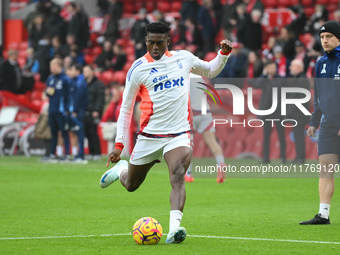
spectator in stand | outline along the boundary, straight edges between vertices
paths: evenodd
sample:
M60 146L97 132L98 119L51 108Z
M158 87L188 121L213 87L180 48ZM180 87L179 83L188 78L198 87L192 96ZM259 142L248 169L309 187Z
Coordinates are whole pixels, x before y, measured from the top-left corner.
M233 36L233 31L237 23L237 19L236 6L242 2L241 0L237 0L231 3L227 2L226 3L225 5L224 5L222 13L223 13L221 22L221 26L222 26L225 38L230 39L231 39L234 41L236 41L236 39L234 35Z
M304 32L306 33L310 33L314 35L316 34L318 35L319 30L321 26L320 25L320 19L321 19L323 23L328 20L328 11L326 7L324 5L320 4L316 4L315 6L315 10L311 17L308 19L304 28Z
M218 14L216 13L214 8L213 1L211 0L204 0L203 3L198 12L198 21L201 26L202 26L202 30L204 41L204 48L203 53L204 55L209 52L215 51L215 38L219 30L220 26L218 18Z
M50 75L50 71L49 64L53 56L51 56L51 50L50 39L48 35L45 35L43 39L39 40L37 49L36 49L35 53L35 57L39 62L39 67L40 81L46 81L47 77Z
M117 122L119 116L121 104L122 102L122 96L124 88L124 87L117 84L111 84L110 87L111 87L111 91L112 97L110 103L105 111L101 120L101 122Z
M200 7L196 0L187 0L182 2L182 6L180 12L182 20L187 20L185 19L191 18L196 19L197 17L198 11Z
M268 60L270 60L274 61L274 54L273 49L276 44L276 37L274 36L270 36L268 39L267 43L261 54L262 61L265 62Z
M247 78L256 78L260 76L262 74L263 70L263 63L258 52L254 51L250 51L248 55L248 69Z
M96 64L99 71L103 71L106 70L106 65L107 61L110 61L114 56L113 50L112 47L112 43L109 41L105 41L103 45L103 49L102 53L98 55L95 61L95 65Z
M46 32L50 37L51 38L55 38L55 37L59 38L61 44L65 42L65 36L67 33L67 25L65 21L60 15L61 8L57 5L52 7L51 13L47 18L45 24Z
M122 70L127 60L127 57L125 52L120 44L116 43L112 46L113 50L114 56L111 60L107 62L107 67L108 69L112 68L114 71L118 71Z
M31 31L34 21L35 17L39 15L43 17L44 21L46 17L46 15L43 3L39 1L36 5L35 8L35 10L29 13L25 19L24 21L24 25L27 30L27 31Z
M296 16L295 17L291 23L288 25L291 27L294 34L294 40L298 40L300 34L302 34L304 30L305 24L306 26L307 19L303 6L299 5L295 5L290 7L291 11L292 9L292 17Z
M305 161L305 126L309 121L309 116L305 116L296 106L295 104L287 104L287 119L292 119L296 120L297 124L293 127L294 139L296 151L296 156L292 163L299 164L303 164ZM294 59L290 65L290 75L288 80L287 87L294 87L303 88L308 90L310 89L309 82L304 72L304 65L301 59ZM305 97L300 93L288 93L286 98L291 98L296 99ZM307 109L309 109L309 102L302 104Z
M285 56L286 60L286 75L289 76L289 69L290 63L294 58L296 54L295 49L295 39L293 29L289 26L284 26L286 27L282 27L280 33L280 38L279 42L282 47L283 51L283 55Z
M340 23L340 9L338 9L333 12L334 20L339 23Z
M109 8L109 4L108 0L97 0L97 5L99 8L99 12L100 16L105 16L103 15L107 14Z
M87 164L87 162L84 157L84 140L85 136L84 125L84 121L88 103L88 89L86 80L82 73L82 66L79 64L73 64L71 67L71 77L73 81L73 85L70 91L69 109L70 117L69 115L70 125L70 131L76 133L78 140L78 154L73 161L74 163ZM72 155L76 155L77 147L72 147Z
M104 38L112 43L113 43L120 37L119 33L118 20L122 17L123 11L123 2L114 0L109 0L109 5L108 14L103 18L107 21L105 23L106 28L105 26Z
M138 12L138 18L134 23L131 30L131 39L135 49L135 59L137 59L145 55L147 51L146 48L145 40L146 34L146 27L149 23L148 19L146 17L147 11L145 8L141 8Z
M66 56L63 60L63 64L64 70L66 70L70 68L74 63L72 57L70 56Z
M260 51L262 48L262 27L260 23L261 18L262 14L260 10L254 9L256 10L252 10L250 17L247 17L238 28L237 35L238 41L244 45L245 49L249 51L250 50Z
M185 25L181 22L179 18L175 17L171 25L171 29L170 34L171 41L170 44L174 46L175 45L182 45L183 47L184 48L186 44L185 33L185 29L186 31Z
M192 53L200 58L203 58L203 44L204 44L202 32L198 27L196 21L196 19L192 18L187 18L185 21L185 25L186 29L185 34L186 46L186 50L190 51Z
M39 62L36 58L34 54L34 49L31 47L26 50L27 54L26 60L25 64L24 69L30 70L33 73L38 73L39 71Z
M38 46L39 39L40 41L46 33L47 32L45 28L43 17L42 15L37 15L34 19L31 28L28 32L29 35L28 38L30 46L34 48L35 50Z
M230 83L240 88L243 88L244 84L244 78L246 77L247 73L247 60L248 56L243 51L242 45L240 43L234 42L233 45L233 53L229 58L228 63L228 67L226 66L223 68L219 75L216 76L216 78L229 78Z
M74 37L75 41L75 43L81 47L81 48L85 48L87 45L89 38L89 30L88 19L87 14L83 11L82 11L80 6L74 2L71 2L68 6L68 11L72 14L72 18L69 24L68 31L68 33Z
M9 91L13 93L18 94L21 92L22 84L22 75L20 67L17 61L18 57L18 51L16 50L9 50L8 53L8 58L5 62L4 61L0 67L0 90L2 90Z
M88 85L88 103L85 118L85 134L88 140L90 157L94 160L99 160L101 157L100 144L98 135L97 131L97 127L100 121L103 111L104 106L105 88L104 84L94 75L94 68L88 65L83 68L83 73Z
M275 62L269 61L264 66L263 74L260 77L256 79L253 85L254 87L262 90L262 93L260 101L260 110L266 110L270 109L273 104L272 99L273 92L273 88L277 88L278 93L278 97L277 107L275 111L271 114L265 116L265 118L282 120L281 111L281 89L282 85L276 71L276 66ZM263 130L263 159L262 163L270 163L270 138L272 130L272 122L268 121L264 121ZM283 164L286 162L286 144L284 131L284 127L282 126L280 121L276 121L275 124L279 139L280 145L280 156ZM264 119L264 116L258 116L258 119Z
M67 160L69 157L69 140L68 131L66 128L66 119L68 100L69 93L71 85L71 81L63 72L62 59L53 59L50 63L51 74L46 82L46 88L45 92L49 99L49 125L51 129L52 138L51 149L51 153L49 157L49 162L54 163L59 162L55 155L58 138L58 131L61 131L64 142L65 148L66 156L63 160Z
M54 56L56 55L54 54L58 54L63 58L68 55L69 51L69 49L66 45L62 44L62 43L59 37L58 36L54 36L51 41L51 55Z
M165 20L165 18L164 14L160 11L156 9L157 10L154 10L152 14L153 14L155 21L156 22L160 22L170 25L170 23Z
M296 51L295 59L298 59L302 61L305 59L306 51L305 46L301 41L297 40L296 42L295 40L295 53ZM291 65L290 68L291 70Z
M84 54L81 50L80 50L78 45L73 45L72 44L71 49L69 56L71 56L72 60L72 63L77 63L81 65L85 65Z
M283 51L281 46L280 45L276 45L273 49L274 57L274 62L276 63L277 67L277 71L278 75L282 77L286 77L286 59L284 55L283 56Z

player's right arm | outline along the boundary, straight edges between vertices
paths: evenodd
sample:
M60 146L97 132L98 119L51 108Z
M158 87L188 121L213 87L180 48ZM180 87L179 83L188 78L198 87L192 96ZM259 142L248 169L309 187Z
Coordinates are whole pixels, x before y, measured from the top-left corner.
M136 97L139 91L139 84L140 86L139 77L141 76L138 71L139 70L134 70L134 64L130 69L127 75L125 85L125 90L124 90L122 103L119 116L117 122L117 129L116 142L114 150L110 154L108 159L107 166L108 166L110 162L115 163L120 160L120 155L124 147L124 143L127 136L132 116Z

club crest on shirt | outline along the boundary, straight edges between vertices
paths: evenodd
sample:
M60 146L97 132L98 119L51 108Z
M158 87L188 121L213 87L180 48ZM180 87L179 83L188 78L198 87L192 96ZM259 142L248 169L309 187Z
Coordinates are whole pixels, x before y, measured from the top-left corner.
M56 89L62 89L62 81L59 80L56 85Z
M180 60L177 60L177 64L180 69L184 68L183 67L183 66Z
M337 68L337 73L340 74L340 63Z
M323 68L320 73L322 74L326 73L326 63L324 63L323 66Z

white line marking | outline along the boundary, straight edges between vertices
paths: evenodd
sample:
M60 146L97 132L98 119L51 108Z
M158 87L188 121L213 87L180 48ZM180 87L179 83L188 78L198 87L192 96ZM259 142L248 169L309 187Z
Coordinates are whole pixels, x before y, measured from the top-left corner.
M92 235L82 235L64 236L52 236L34 237L14 237L4 238L0 238L0 240L18 240L35 239L55 239L72 238L81 238L98 237L105 237L118 236L122 236L133 235L130 233L120 233L116 234L110 234Z
M221 236L198 235L187 235L188 237L197 238L221 239L239 240L260 241L280 242L297 243L301 243L322 244L327 244L340 245L340 242L323 241L301 240L280 239L258 238L239 237ZM84 235L62 236L53 236L31 237L16 237L0 238L0 241L13 240L23 240L44 239L54 239L75 238L81 238L102 237L124 236L129 236L133 234L129 233L118 233L116 234L108 234L94 235L96 234L90 235Z
M213 236L195 235L187 235L188 237L201 238L221 239L243 240L258 241L262 241L281 242L302 243L324 244L333 244L340 245L340 242L321 241L303 240L299 240L281 239L276 239L260 238L256 238L238 237L218 236Z

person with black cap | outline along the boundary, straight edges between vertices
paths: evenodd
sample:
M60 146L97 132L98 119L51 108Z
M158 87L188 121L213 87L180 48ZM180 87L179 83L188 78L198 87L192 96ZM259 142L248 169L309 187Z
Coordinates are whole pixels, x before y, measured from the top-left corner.
M310 126L307 131L307 135L315 137L316 129L320 126L318 142L318 151L320 168L319 189L320 206L319 212L315 217L310 220L300 222L300 225L330 224L329 216L331 199L334 192L334 172L339 170L337 163L340 155L340 64L340 24L335 21L328 21L322 25L319 32L321 43L325 53L316 63L314 85L314 111L311 117Z

